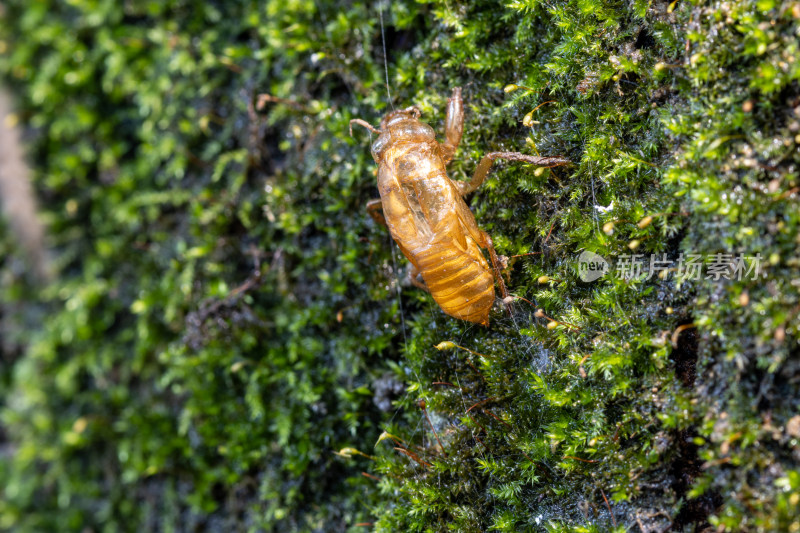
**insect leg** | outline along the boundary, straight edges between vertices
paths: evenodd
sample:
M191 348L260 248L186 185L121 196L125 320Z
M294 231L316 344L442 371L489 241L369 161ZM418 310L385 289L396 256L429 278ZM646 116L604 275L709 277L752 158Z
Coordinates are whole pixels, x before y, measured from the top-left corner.
M373 219L376 223L385 227L388 227L386 222L385 217L382 211L382 204L380 199L374 199L367 202L366 207L367 212Z
M456 182L461 194L465 195L477 189L483 182L487 176L492 165L495 159L507 159L513 161L518 161L548 168L569 164L571 162L567 159L558 157L543 157L531 156L516 152L492 152L487 154L481 159L473 176L469 182Z
M362 119L352 119L349 124L350 137L354 134L352 132L352 128L354 124L362 126L374 133L378 134L382 133L381 131Z
M481 231L484 241L481 247L488 249L493 268L495 272L495 278L499 286L501 297L504 299L508 297L508 292L502 277L502 272L500 268L500 262L493 246L493 242L488 233Z
M448 101L445 124L445 131L446 139L442 147L442 153L445 164L448 164L453 158L460 142L462 137L464 119L463 104L460 86L453 89L452 94Z

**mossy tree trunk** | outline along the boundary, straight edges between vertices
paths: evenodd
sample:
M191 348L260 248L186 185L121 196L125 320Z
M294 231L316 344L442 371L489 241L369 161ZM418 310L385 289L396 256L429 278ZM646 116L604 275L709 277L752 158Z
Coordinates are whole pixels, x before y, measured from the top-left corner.
M28 277L12 224L3 223L1 248L2 398L0 530L178 530L359 531L527 531L800 530L799 290L800 3L790 1L726 2L399 2L383 5L387 56L384 64L380 4L313 2L25 2L14 0L2 10L0 72L19 98L17 118L29 130L30 156L58 276L45 288ZM469 201L480 226L491 235L499 252L511 257L507 274L515 300L507 312L498 304L488 329L445 316L425 293L405 283L407 265L386 232L367 217L363 206L377 194L366 132L348 137L348 121L358 117L374 124L391 108L415 104L440 132L447 95L454 86L464 87L467 127L449 176L465 180L486 152L504 150L570 158L571 166L544 170L502 162ZM605 258L613 270L593 282L581 277L578 258L585 250ZM695 255L705 270L695 277L686 266Z

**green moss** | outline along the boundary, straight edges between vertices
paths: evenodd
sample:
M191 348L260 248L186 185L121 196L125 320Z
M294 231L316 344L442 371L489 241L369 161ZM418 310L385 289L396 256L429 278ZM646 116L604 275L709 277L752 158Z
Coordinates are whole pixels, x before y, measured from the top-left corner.
M796 381L798 292L791 287L800 266L796 258L800 215L796 203L800 105L797 37L800 6L791 3L759 2L755 5L698 6L691 11L700 31L689 35L689 62L685 74L693 89L688 105L679 109L680 120L668 120L667 126L684 144L665 180L677 186L676 194L686 196L693 215L683 246L699 253L760 255L763 260L761 277L698 284L693 314L700 333L699 377L693 414L699 433L700 456L704 461L704 477L693 490L693 494L719 493L724 501L710 522L728 530L794 530L798 528L796 508L800 499L797 482L797 438L789 420L798 415L798 386Z
M466 179L484 152L503 150L570 157L571 167L542 170L501 162L469 203L503 255L537 254L510 259L511 313L496 308L487 329L446 317L425 293L404 284L406 262L363 208L376 193L366 134L348 138L348 121L357 116L375 124L391 105L387 100L378 5L353 2L341 7L313 1L216 3L8 2L0 71L21 97L21 118L35 132L31 153L59 271L58 281L41 289L27 282L6 225L0 231L3 336L2 426L8 452L0 462L2 529L363 531L365 522L382 531L624 531L637 528L787 530L795 526L800 484L797 462L797 258L798 12L794 3L586 2L396 2L385 8L389 79L395 106L418 104L430 124L439 130L451 87L464 86L468 122L450 177ZM634 253L676 261L683 254L762 254L765 277L758 280L681 280L676 276L580 281L576 257L586 249L613 261ZM435 349L445 340L464 348Z

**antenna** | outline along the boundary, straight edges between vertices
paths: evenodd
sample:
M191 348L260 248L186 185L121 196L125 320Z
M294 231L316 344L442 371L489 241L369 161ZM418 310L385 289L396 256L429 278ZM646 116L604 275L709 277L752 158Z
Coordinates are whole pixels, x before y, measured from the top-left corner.
M383 9L383 2L379 0L378 4L381 32L384 64L385 76L385 84L389 103L393 111L395 110L390 91L388 67L388 60L387 56L384 24Z

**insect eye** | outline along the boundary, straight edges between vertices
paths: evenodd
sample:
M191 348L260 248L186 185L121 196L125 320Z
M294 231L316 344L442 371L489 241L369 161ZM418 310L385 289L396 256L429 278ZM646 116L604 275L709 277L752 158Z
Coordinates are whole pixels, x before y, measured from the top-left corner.
M421 116L421 112L419 108L416 106L411 106L401 111L404 114L413 116L414 118L418 118Z

